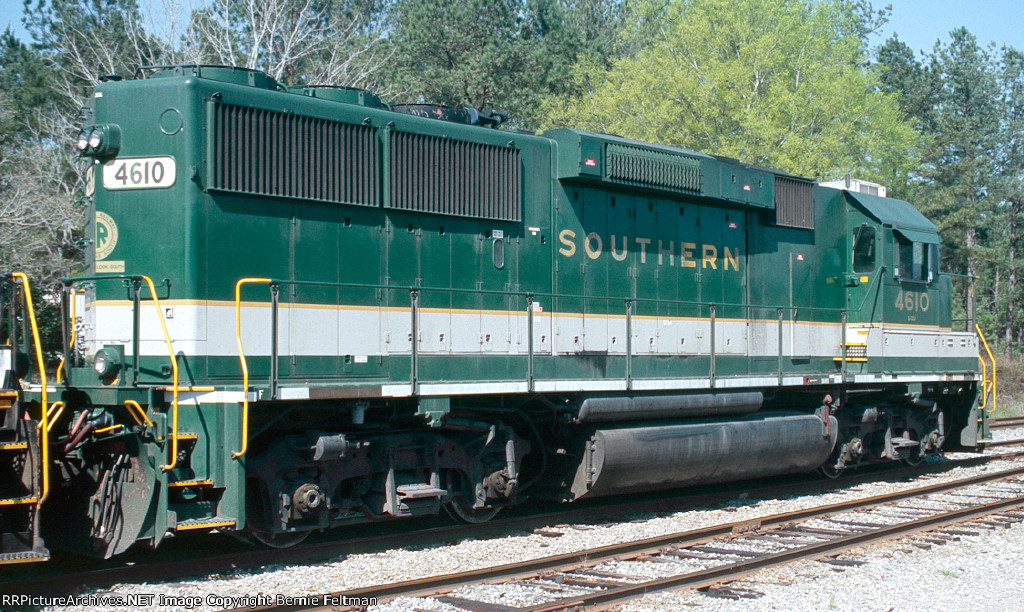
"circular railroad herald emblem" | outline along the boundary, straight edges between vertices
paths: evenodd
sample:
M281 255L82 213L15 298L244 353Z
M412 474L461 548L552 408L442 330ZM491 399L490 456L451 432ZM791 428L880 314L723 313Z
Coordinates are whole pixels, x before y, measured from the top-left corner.
M118 236L118 228L112 217L105 213L98 211L96 212L95 227L96 232L95 239L95 260L98 261L105 259L113 250L117 244Z

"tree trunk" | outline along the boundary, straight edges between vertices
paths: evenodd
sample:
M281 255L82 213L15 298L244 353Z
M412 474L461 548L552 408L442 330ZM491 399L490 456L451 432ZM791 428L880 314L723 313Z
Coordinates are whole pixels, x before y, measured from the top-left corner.
M974 251L976 244L976 235L977 229L974 227L968 227L966 231L967 263L967 273L968 279L965 308L968 328L968 331L974 331L974 326L978 323L975 319L975 287L976 265Z
M1007 271L1008 275L1007 282L1006 318L1004 335L1005 341L1004 356L1009 358L1013 355L1014 325L1014 317L1016 309L1015 299L1016 289L1016 270L1015 261L1017 216L1021 213L1022 204L1014 200L1011 204L1008 232L1008 258Z

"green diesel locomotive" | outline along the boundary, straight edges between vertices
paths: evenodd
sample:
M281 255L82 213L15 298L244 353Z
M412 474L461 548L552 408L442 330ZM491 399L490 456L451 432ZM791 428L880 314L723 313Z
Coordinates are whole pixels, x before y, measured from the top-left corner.
M501 116L419 105L391 107L366 90L326 86L285 88L261 72L228 67L178 66L146 70L133 80L102 82L89 99L77 148L89 164L88 275L65 282L66 353L56 378L29 384L25 356L34 357L24 275L6 277L4 306L10 333L0 351L2 430L2 562L46 559L46 545L107 557L188 530L242 532L279 547L327 527L450 511L456 518L478 522L529 496L566 500L821 469L827 476L870 461L915 461L946 448L976 447L985 429L977 335L953 329L950 276L938 272L938 229L907 203L678 148L565 129L535 135L494 129Z

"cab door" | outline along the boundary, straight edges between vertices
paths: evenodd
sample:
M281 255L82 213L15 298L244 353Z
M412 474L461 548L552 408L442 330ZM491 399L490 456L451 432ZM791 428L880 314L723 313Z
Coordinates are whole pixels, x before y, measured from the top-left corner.
M845 281L847 289L847 307L858 321L870 321L882 313L877 312L876 303L881 283L878 277L885 241L882 234L882 227L862 216L850 215L856 218L850 224L848 233L850 249L849 260Z

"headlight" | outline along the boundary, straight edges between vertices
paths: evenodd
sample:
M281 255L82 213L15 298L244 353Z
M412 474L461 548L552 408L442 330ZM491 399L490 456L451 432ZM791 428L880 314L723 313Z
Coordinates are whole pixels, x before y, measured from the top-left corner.
M115 157L119 151L121 143L121 134L120 127L115 124L98 124L85 126L78 135L74 144L80 154L99 157Z
M114 351L104 348L97 351L94 357L94 369L101 378L107 378L113 376L119 369L121 365L120 360Z
M102 143L102 132L98 129L93 129L89 135L88 140L88 145L92 150L97 151L100 147Z

